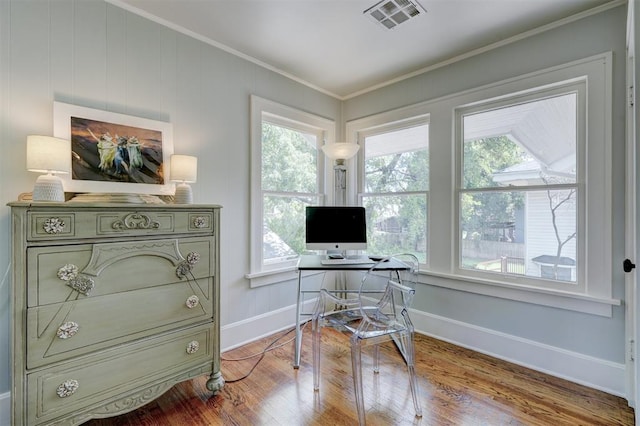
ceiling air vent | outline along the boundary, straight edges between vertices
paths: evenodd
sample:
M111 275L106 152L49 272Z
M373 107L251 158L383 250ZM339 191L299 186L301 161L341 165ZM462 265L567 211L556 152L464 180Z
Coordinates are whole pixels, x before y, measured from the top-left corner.
M379 24L388 29L394 28L410 19L426 13L426 11L416 0L383 0L363 12L365 14L370 16Z

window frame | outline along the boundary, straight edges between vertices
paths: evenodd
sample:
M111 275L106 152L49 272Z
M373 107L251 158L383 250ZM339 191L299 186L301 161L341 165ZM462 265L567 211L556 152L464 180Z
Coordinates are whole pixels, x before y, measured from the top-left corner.
M457 107L454 113L456 160L456 177L454 198L456 219L455 224L455 261L454 274L485 279L499 279L515 285L523 285L577 293L586 293L585 254L585 244L581 242L587 230L585 214L586 170L585 166L587 138L586 131L587 125L587 76L581 78L549 84L539 88L530 88L522 92L507 94L497 99L489 99L466 106ZM490 273L461 267L462 259L462 238L460 202L462 193L471 194L481 192L521 192L551 190L563 190L575 187L576 193L576 262L579 267L576 270L576 282L546 279L542 277L509 274L509 279L496 277L496 273ZM537 185L517 185L504 187L463 188L464 160L463 156L464 132L463 120L465 115L478 113L536 101L570 93L576 93L576 183Z
M301 195L318 196L322 204L326 198L325 190L326 186L327 166L321 147L324 143L331 143L335 142L336 126L335 121L266 99L251 94L250 105L250 114L251 122L250 133L251 155L251 187L250 234L250 271L246 276L252 288L279 282L297 277L295 271L298 258L265 264L263 257L263 201L266 193L275 194L279 191L263 191L262 186L262 125L264 121L280 126L318 135L317 142L317 193Z
M347 142L358 142L358 131L425 113L430 115L429 139L430 174L427 251L429 256L429 265L421 270L420 279L425 284L459 291L609 317L613 314L612 306L621 306L621 301L613 297L612 220L612 86L613 52L605 52L596 55L415 104L347 122L346 131ZM586 268L584 275L585 285L580 291L573 292L508 281L498 276L491 277L463 275L457 270L459 219L457 204L457 168L456 109L471 108L491 100L497 102L514 96L553 87L573 81L580 81L587 78L586 95L586 149L582 150L584 158L577 157L577 167L583 167L584 178L580 183L584 199L583 223L576 224L584 229L582 262Z
M428 267L429 261L429 205L429 189L428 187L423 191L385 192L373 193L365 192L365 178L364 174L365 166L365 158L366 152L365 139L369 137L420 126L426 125L429 133L430 129L430 117L428 112L420 111L413 109L409 109L404 112L405 116L403 118L384 123L378 121L367 127L357 129L355 136L357 143L361 145L357 161L359 173L357 175L357 201L360 206L364 205L364 199L368 197L380 197L398 195L424 195L427 208L426 214L427 218L426 230L427 238L425 251L426 261L420 264L421 269ZM383 121L387 118L383 115L376 118ZM429 144L426 149L429 150ZM394 254L392 253L383 253L386 254Z

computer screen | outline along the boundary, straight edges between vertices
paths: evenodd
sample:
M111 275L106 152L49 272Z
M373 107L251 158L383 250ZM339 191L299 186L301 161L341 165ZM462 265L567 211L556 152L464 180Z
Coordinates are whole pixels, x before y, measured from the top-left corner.
M306 250L367 250L365 207L327 206L306 206Z

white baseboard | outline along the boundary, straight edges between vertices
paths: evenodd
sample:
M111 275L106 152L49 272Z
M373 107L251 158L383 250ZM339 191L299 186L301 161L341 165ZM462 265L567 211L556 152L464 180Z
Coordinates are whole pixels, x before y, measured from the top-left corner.
M273 334L279 331L295 326L296 305L292 305L287 307L261 315L227 325L221 327L221 351L224 352ZM315 305L317 299L313 298L304 302L301 312L311 312Z
M10 392L5 392L7 393L0 394L0 426L10 426L10 405L11 397Z
M438 316L414 310L411 314L416 331L481 353L557 377L561 378L625 398L625 365L597 358L530 340Z
M596 389L625 398L625 365L593 357L511 335L419 311L413 310L411 316L417 332L427 335L485 354ZM261 338L294 325L295 313L295 305L225 326L221 330L221 347L223 352ZM313 306L311 300L306 309Z

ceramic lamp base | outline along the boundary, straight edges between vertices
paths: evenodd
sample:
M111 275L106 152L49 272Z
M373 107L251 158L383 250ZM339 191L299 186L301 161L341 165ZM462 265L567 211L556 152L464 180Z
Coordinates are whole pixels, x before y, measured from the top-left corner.
M65 202L65 196L62 181L59 177L52 175L40 175L36 181L33 191L33 201L61 202Z
M183 183L177 185L175 192L174 199L175 204L193 204L193 197L192 190L189 184Z

